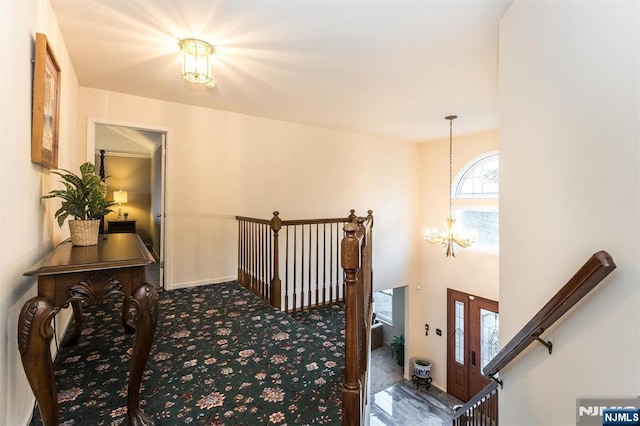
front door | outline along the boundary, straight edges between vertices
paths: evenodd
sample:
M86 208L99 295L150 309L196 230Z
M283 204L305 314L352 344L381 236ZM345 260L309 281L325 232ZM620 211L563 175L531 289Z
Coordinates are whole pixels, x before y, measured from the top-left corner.
M447 313L448 317L447 334L447 392L466 402L486 386L492 380L482 375L482 369L497 353L499 349L498 343L499 329L498 302L454 290L448 288L447 295Z

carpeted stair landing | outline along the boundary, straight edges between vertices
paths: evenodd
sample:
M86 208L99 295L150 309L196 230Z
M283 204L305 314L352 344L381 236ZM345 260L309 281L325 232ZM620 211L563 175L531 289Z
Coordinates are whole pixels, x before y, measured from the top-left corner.
M160 308L155 340L144 375L140 396L143 409L159 425L213 425L341 424L341 386L344 368L344 310L341 304L294 315L307 324L301 324L290 316L272 308L237 283L227 283L170 291L160 291ZM133 336L124 334L120 322L121 303L108 303L95 307L85 308L85 324L80 342L76 347L61 348L54 364L61 425L114 425L127 424L126 413L127 380ZM36 407L31 425L43 424Z

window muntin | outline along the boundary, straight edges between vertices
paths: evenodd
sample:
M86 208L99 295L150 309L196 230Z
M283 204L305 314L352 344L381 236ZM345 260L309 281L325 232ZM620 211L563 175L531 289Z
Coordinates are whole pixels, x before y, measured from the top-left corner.
M457 176L452 189L453 198L497 198L499 195L499 156L497 152L492 152L475 159L464 167L462 168L462 172Z

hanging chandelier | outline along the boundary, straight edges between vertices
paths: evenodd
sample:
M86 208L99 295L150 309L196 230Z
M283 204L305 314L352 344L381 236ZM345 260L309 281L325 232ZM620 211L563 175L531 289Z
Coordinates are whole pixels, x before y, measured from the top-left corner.
M449 195L449 212L448 216L443 224L444 228L439 234L437 229L427 230L425 234L425 238L429 243L442 244L447 257L451 256L455 258L456 247L465 248L471 246L475 241L475 235L472 234L468 236L456 233L456 220L452 215L452 121L458 117L455 115L449 115L444 118L449 121L450 132L449 139L449 185L448 189Z

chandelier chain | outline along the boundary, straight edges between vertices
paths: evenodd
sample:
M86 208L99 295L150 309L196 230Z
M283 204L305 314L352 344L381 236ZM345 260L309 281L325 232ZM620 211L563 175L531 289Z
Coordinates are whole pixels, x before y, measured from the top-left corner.
M451 216L452 208L452 172L452 123L454 118L452 116L451 118L449 118L450 123L450 127L449 150L449 185L448 189L449 195L449 217L453 217Z
M448 189L449 193L449 215L446 219L444 231L438 235L437 229L429 230L425 231L425 238L428 242L433 243L442 244L445 249L445 253L447 257L455 257L456 246L463 248L467 247L474 243L475 239L475 235L469 236L464 236L460 235L456 232L455 225L456 219L452 217L452 193L453 175L452 132L452 121L458 117L455 115L449 115L444 118L450 121L449 138L449 185Z

